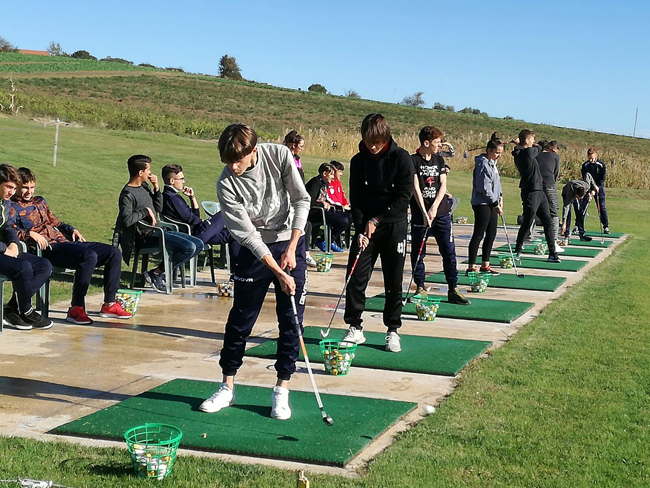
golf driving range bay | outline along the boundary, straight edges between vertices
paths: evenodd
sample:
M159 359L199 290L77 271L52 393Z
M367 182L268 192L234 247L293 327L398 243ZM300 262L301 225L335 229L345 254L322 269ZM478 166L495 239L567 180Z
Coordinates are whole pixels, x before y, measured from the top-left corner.
M410 428L455 389L466 365L505 345L513 335L611 254L627 237L594 237L593 246L568 246L560 264L551 264L533 254L523 256L518 278L514 269L503 269L501 275L493 277L485 293L472 293L463 272L472 225L463 224L454 226L460 273L460 286L472 303L468 306L446 304L446 286L433 239L426 258L428 295L443 297L434 321L418 320L416 306L407 302L403 308L402 353L396 354L384 351L382 263L378 262L368 289L364 326L367 342L357 347L348 374L327 374L320 347L321 331L328 325L343 286L348 253L336 253L329 273L309 272L309 293L304 317L305 341L324 408L333 419L332 427L323 423L302 356L290 385L293 416L288 422L270 419L271 387L275 382L274 358L277 334L274 293L271 289L250 339L244 363L236 378L236 404L212 415L198 411L199 404L214 392L221 380L219 356L231 299L219 296L207 270L199 274L197 287L179 289L169 296L146 291L133 320L123 323L93 315L93 326L58 325L49 330L28 333L6 329L1 336L5 358L0 386L6 402L0 410L0 427L5 435L46 440L61 440L84 445L125 447L123 436L128 429L149 422L170 424L182 429L178 464L184 455L209 456L245 463L261 463L291 469L353 476L392 443L396 434ZM328 339L339 340L344 336L343 301L337 310ZM494 256L508 251L502 227L496 237ZM51 305L53 319L64 319L68 301ZM101 295L89 296L87 310L99 310ZM217 281L227 280L226 270L217 270ZM410 272L404 271L404 289L410 281ZM508 227L511 240L518 229Z

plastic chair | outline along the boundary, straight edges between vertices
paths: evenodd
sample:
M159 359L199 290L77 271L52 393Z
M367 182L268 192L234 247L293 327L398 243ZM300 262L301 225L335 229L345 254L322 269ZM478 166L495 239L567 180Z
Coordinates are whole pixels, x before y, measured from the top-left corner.
M186 234L191 235L191 228L189 224L161 215L161 222L164 222L175 225L178 229L178 231ZM197 279L198 257L198 255L190 261L190 286L196 286ZM210 262L212 283L216 285L216 281L214 271L214 258L212 246L204 243L203 250L207 252Z
M312 206L309 210L317 210L321 211L322 215L322 223L316 223L312 222L313 226L312 235L312 240L318 232L319 226L322 225L323 229L324 239L326 246L325 252L330 253L331 251L331 234L330 229L326 222L326 211L324 207Z
M202 201L201 205L205 212L208 217L212 217L221 211L220 203L213 201ZM230 274L231 269L230 254L229 246L230 245L226 244L220 248L220 260L222 264L225 261L226 268ZM212 255L210 265L213 270L214 260ZM212 269L212 278L214 283L215 281L214 274ZM204 268L205 266L205 259L204 261Z
M165 266L166 293L171 295L173 288L173 272L171 258L168 253L165 244L165 240L164 229L160 227L155 227L140 220L137 224L138 228L158 238L158 242L148 247L140 246L136 244L134 247L133 264L131 279L129 288L133 289L135 285L135 280L137 272L137 267L140 256L143 256L141 272L145 274L149 255L158 254L162 257ZM181 270L182 286L185 287L184 270Z
M0 274L0 334L3 330L4 322L4 285L7 280L8 282L8 278L4 275Z

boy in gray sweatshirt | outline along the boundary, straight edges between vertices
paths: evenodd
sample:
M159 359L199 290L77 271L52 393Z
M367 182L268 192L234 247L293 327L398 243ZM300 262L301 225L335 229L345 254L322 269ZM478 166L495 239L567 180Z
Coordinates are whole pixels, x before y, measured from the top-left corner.
M234 300L225 328L224 342L220 358L223 382L217 392L201 404L200 409L210 414L234 404L234 377L243 362L246 343L261 309L270 284L274 283L279 332L276 364L277 382L272 394L271 417L285 421L291 417L288 385L298 357L299 339L295 324L290 296L298 295L297 311L301 328L306 294L306 282L305 239L303 235L311 201L296 167L291 152L286 146L274 144L257 144L257 133L246 124L233 124L226 128L220 137L218 145L222 162L226 164L217 184L217 193L226 225L231 234L242 246L234 267Z

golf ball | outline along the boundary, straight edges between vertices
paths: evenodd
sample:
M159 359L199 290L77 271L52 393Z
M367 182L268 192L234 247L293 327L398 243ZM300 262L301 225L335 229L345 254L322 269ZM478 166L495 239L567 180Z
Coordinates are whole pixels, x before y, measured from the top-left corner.
M423 409L425 414L428 415L435 413L435 407L431 405L424 405L424 407Z

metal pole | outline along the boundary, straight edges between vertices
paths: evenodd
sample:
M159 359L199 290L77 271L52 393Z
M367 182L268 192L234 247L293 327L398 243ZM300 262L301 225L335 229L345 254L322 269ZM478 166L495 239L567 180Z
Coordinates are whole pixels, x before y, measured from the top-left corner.
M638 106L636 109L635 120L633 133L633 137L635 137L636 126L637 124L638 110Z
M56 167L58 148L59 128L60 124L60 120L58 119L57 118L56 122L55 141L54 148L53 167Z

